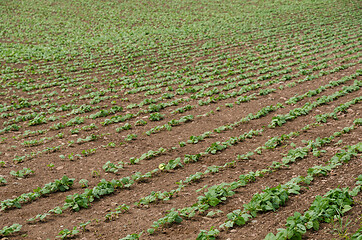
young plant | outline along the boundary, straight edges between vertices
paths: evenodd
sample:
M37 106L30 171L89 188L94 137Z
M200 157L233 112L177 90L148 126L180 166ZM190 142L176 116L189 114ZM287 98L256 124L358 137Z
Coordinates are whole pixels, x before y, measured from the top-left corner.
M26 168L24 167L23 169L15 172L16 171L11 171L10 174L15 177L20 178L25 178L31 174L35 172L34 171L28 168Z
M84 156L88 156L96 153L96 149L95 148L93 149L82 150L82 155Z
M68 159L71 161L73 161L79 158L81 158L81 155L79 154L70 153L68 156Z
M135 125L138 126L143 126L147 124L147 122L146 121L141 119L141 120L136 121Z
M76 129L72 129L70 130L71 134L78 134L80 130L79 128L74 128Z
M118 128L117 127L116 132L120 132L125 130L129 130L132 129L132 125L128 123L127 123L121 127Z
M7 183L6 179L2 176L0 176L0 186L3 185L5 185Z
M159 121L165 118L163 117L166 116L157 112L155 113L150 114L149 118L151 122L152 121Z
M84 223L80 223L79 226L80 227L81 227L84 233L86 230L86 226L90 224L91 222L91 220L88 221Z
M84 188L88 187L88 180L84 179L82 179L79 181L79 185L80 184L82 188Z
M125 237L119 240L139 240L143 232L142 232L138 234L135 233L128 235Z
M57 237L58 238L62 239L66 239L74 237L75 235L79 233L79 230L77 230L77 227L75 227L71 230L65 229L60 231Z
M212 226L209 231L203 230L202 229L196 239L197 240L215 240L217 236L220 232L220 231Z
M117 173L119 169L122 169L124 164L123 163L121 160L118 164L115 164L110 161L109 161L105 163L102 168L103 168L104 171L107 172Z
M130 207L131 206L125 205L127 204L123 204L119 206L115 209L114 213L113 211L112 211L105 216L106 220L111 221L116 219L117 217L118 219L118 215L123 213L128 212L128 211Z
M184 220L179 216L179 214L173 207L165 217L161 218L153 223L149 229L147 231L149 234L153 234L158 229L163 227L168 224L176 223L180 223Z
M64 138L64 133L60 133L55 136L61 139Z
M91 172L91 176L94 178L95 177L99 177L100 175L98 171L96 170L92 170Z
M49 163L48 165L47 163L47 167L49 167L49 169L53 169L55 165L53 163Z
M7 236L16 232L19 232L21 230L22 226L23 225L17 224L13 224L13 225L9 227L10 226L6 226L1 230L0 231L0 236Z
M127 135L127 137L125 139L125 141L131 141L137 139L138 136L135 134L131 134Z

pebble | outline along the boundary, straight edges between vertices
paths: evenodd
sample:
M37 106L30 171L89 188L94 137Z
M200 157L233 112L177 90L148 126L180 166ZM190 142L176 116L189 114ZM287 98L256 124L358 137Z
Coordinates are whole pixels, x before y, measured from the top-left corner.
M64 166L60 166L55 169L57 170L61 170L65 167Z

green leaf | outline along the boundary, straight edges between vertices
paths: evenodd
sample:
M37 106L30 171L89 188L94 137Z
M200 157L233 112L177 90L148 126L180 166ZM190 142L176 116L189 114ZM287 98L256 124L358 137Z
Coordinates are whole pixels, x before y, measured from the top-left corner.
M342 213L348 212L348 211L352 209L352 206L348 205L345 205L343 208Z
M276 236L272 233L268 233L264 239L265 240L277 240Z
M211 197L208 202L212 207L213 205L213 207L217 205L221 202L218 198L214 197Z
M303 234L306 233L306 227L305 226L301 224L297 224L297 229L298 227L299 232Z
M309 229L313 228L314 225L312 221L308 221L306 224L306 228Z
M234 226L234 222L232 221L229 221L225 222L224 226L227 228L232 228Z
M239 216L237 220L234 222L239 226L244 225L246 223L245 219L241 216Z
M319 230L319 222L320 221L316 220L314 221L313 222L313 228L315 231Z

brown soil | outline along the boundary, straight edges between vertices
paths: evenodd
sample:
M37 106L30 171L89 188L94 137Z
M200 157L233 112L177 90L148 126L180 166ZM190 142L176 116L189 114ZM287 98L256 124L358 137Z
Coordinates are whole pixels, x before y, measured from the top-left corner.
M112 71L120 68L116 63L107 69L98 66L86 72L73 61L58 63L37 62L41 70L53 63L63 76L77 80L78 85L69 85L69 92L61 92L61 86L52 86L41 89L33 89L27 92L10 85L1 90L0 103L11 105L21 97L33 101L43 101L38 105L6 111L2 114L14 112L14 116L0 118L0 128L12 125L6 121L31 112L45 112L46 117L52 116L60 118L34 127L29 125L29 120L17 122L21 129L0 134L0 158L5 164L0 170L0 176L4 176L8 183L0 187L0 201L11 199L34 190L65 175L76 180L73 187L68 192L57 192L23 205L20 209L14 208L0 212L0 228L17 223L23 225L22 230L8 237L10 239L54 239L62 229L72 229L88 221L92 221L85 229L76 235L75 239L118 239L133 233L144 232L141 239L195 239L201 230L208 230L213 226L217 227L227 219L226 214L243 206L256 193L267 187L273 187L284 183L297 175L306 175L308 168L325 163L344 146L362 142L362 130L360 125L349 133L336 138L329 144L321 148L327 151L319 157L309 156L283 169L273 172L242 188L236 190L236 194L212 209L223 211L212 218L201 213L181 223L163 227L150 236L146 231L151 225L173 208L178 209L193 205L202 193L196 191L202 187L238 180L238 175L267 168L274 161L280 161L293 145L304 146L306 141L331 136L335 132L352 125L354 120L362 117L362 102L353 105L345 112L338 114L338 119L331 119L302 132L304 126L315 123L315 115L331 112L338 106L362 95L361 88L320 107L277 128L267 128L275 115L284 114L309 102L315 101L324 95L330 95L354 84L353 80L326 90L312 97L307 97L295 104L289 105L284 102L290 98L356 73L362 66L359 54L346 51L331 53L346 46L341 44L333 48L321 47L321 52L316 53L306 50L311 56L297 58L306 65L308 57L314 57L315 61L323 59L322 53L329 53L328 57L346 53L346 56L336 57L328 62L324 71L329 71L343 64L352 64L348 68L319 77L311 81L298 82L304 75L294 76L287 81L275 83L256 90L251 90L245 94L256 94L256 99L237 105L235 97L202 106L198 105L199 100L207 100L210 96L193 99L191 93L180 95L159 101L165 103L180 98L187 100L176 106L167 106L159 112L166 117L159 121L149 121L149 112L137 114L140 110L148 110L148 105L132 109L125 108L132 103L139 103L146 98L156 99L166 92L164 86L155 88L161 90L160 94L145 96L145 91L133 94L125 94L129 89L116 88L118 92L107 92L105 96L120 95L93 105L89 99L77 99L91 92L109 89L105 79L116 79L127 76L123 72L112 75ZM315 196L323 194L336 187L353 187L357 176L362 175L361 153L349 162L333 170L328 176L316 178L312 184L299 195L291 196L286 205L276 211L261 214L244 226L221 232L218 239L263 239L270 232L274 233L285 225L286 219L296 211L303 212L308 209ZM57 206L63 206L68 195L85 192L78 182L83 178L89 181L89 189L93 188L103 179L109 180L130 176L138 172L145 173L172 159L182 158L187 154L203 153L212 143L224 141L256 129L264 129L263 133L232 146L214 155L208 154L201 157L199 161L171 171L160 171L149 179L133 184L129 189L117 190L113 193L96 200L86 209L76 212L66 209L62 215L53 215L33 224L28 224L27 219L43 214ZM175 76L179 70L189 66L192 70L184 72L181 77L186 80L189 74L199 78L199 73L192 72L199 61L211 58L214 65L227 62L216 58L222 52L234 57L242 55L238 53L258 44L267 44L267 37L219 50L218 46L206 53L199 49L206 40L187 45L190 50L192 62L183 64L185 58L176 47L171 49L176 56L173 63L180 61L181 65L166 68ZM221 165L236 159L235 168L226 168L217 173L206 175L200 180L187 185L179 194L167 201L159 201L142 207L134 206L139 200L155 191L168 191L178 188L176 183L197 172L203 172L211 165ZM28 86L55 81L59 77L52 73L35 73L26 70L27 64L8 64L20 74L9 79L8 83L27 78L35 79ZM263 145L270 137L288 134L293 131L300 132L299 136L293 137L274 149L265 150L260 154L255 154L248 160L237 160L238 155L245 154ZM131 157L140 157L151 150L155 151L161 147L166 149L165 153L134 165L127 164L115 174L106 172L101 168L107 161L128 163ZM214 129L237 121L265 107L281 103L285 106L262 117L218 133ZM147 56L135 64L134 70L145 70L149 80L161 79L153 71L154 65L161 65L167 60L156 50L149 52L158 60L154 63ZM45 103L69 104L101 106L87 113L69 114L71 110L49 113L50 107ZM357 230L361 221L362 199L360 194L355 199L356 203L343 219L352 221L347 230L351 233ZM321 224L320 231L307 233L304 239L330 239L340 237L332 224ZM144 132L186 115L194 115L194 120L148 136ZM115 99L117 106L122 106L124 111L104 117L93 119L88 116L103 109L110 109ZM50 127L57 123L65 123L75 117L85 117L85 123L52 131ZM104 217L122 203L131 206L128 212L120 215L111 222ZM131 112L134 117L124 122L102 126L104 120L116 115L124 115ZM187 142L191 136L198 136L208 131L212 132L211 136L197 143L180 147L180 142ZM25 178L14 178L9 172L21 170L25 167L35 170L33 174ZM70 130L95 123L97 129L75 133ZM196 107L183 113L171 114L173 110L190 104ZM99 136L96 140L78 144L78 140L92 134ZM25 141L45 139L44 143L34 146L24 146ZM18 156L24 156L32 153L37 155L18 163L12 160ZM256 73L250 79L255 80L264 75L256 68L245 73ZM235 78L215 75L208 83ZM133 128L117 133L116 129L129 122ZM36 136L24 136L27 131L48 130ZM260 85L270 80L280 79L288 74L284 73L267 80L257 80ZM275 88L274 92L264 95L258 95L260 89ZM222 91L227 83L215 87L226 94L241 88ZM291 43L282 37L276 44L281 47ZM297 60L292 56L280 58L287 64ZM84 157L83 150L96 149L95 154ZM289 75L298 74L300 65L296 63ZM124 141L129 134L137 134L137 140ZM309 46L301 44L292 49L294 53ZM121 59L126 62L122 57L104 54L105 59ZM135 126L137 120L147 120L146 126ZM266 64L275 62L272 55L264 58ZM50 147L59 147L59 150L37 153ZM289 33L304 35L297 29L291 29ZM255 50L248 52L259 57L264 55ZM249 67L260 64L256 61L248 61ZM355 35L351 36L352 44L358 43ZM173 84L174 89L190 87ZM77 71L71 72L66 69L73 65ZM80 154L72 162L68 156ZM215 66L211 66L207 73L212 73ZM49 96L53 91L57 91L59 95ZM101 57L93 61L99 65ZM91 82L95 76L100 82ZM83 87L88 84L92 85L90 89ZM313 74L318 74L321 70L314 70ZM128 77L134 81L138 76ZM205 92L215 88L206 87ZM55 137L62 132L64 137ZM300 41L295 38L293 44ZM159 83L150 83L151 87ZM232 108L224 105L233 104ZM359 75L356 80L362 79Z

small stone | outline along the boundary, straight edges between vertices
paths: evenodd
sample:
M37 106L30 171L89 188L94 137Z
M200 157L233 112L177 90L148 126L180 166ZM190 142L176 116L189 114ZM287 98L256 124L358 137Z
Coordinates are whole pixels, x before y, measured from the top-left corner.
M60 166L55 169L57 170L61 170L65 167L64 166Z
M255 220L250 221L253 223L257 223L259 221Z
M238 230L233 229L229 231L233 233L237 231Z

